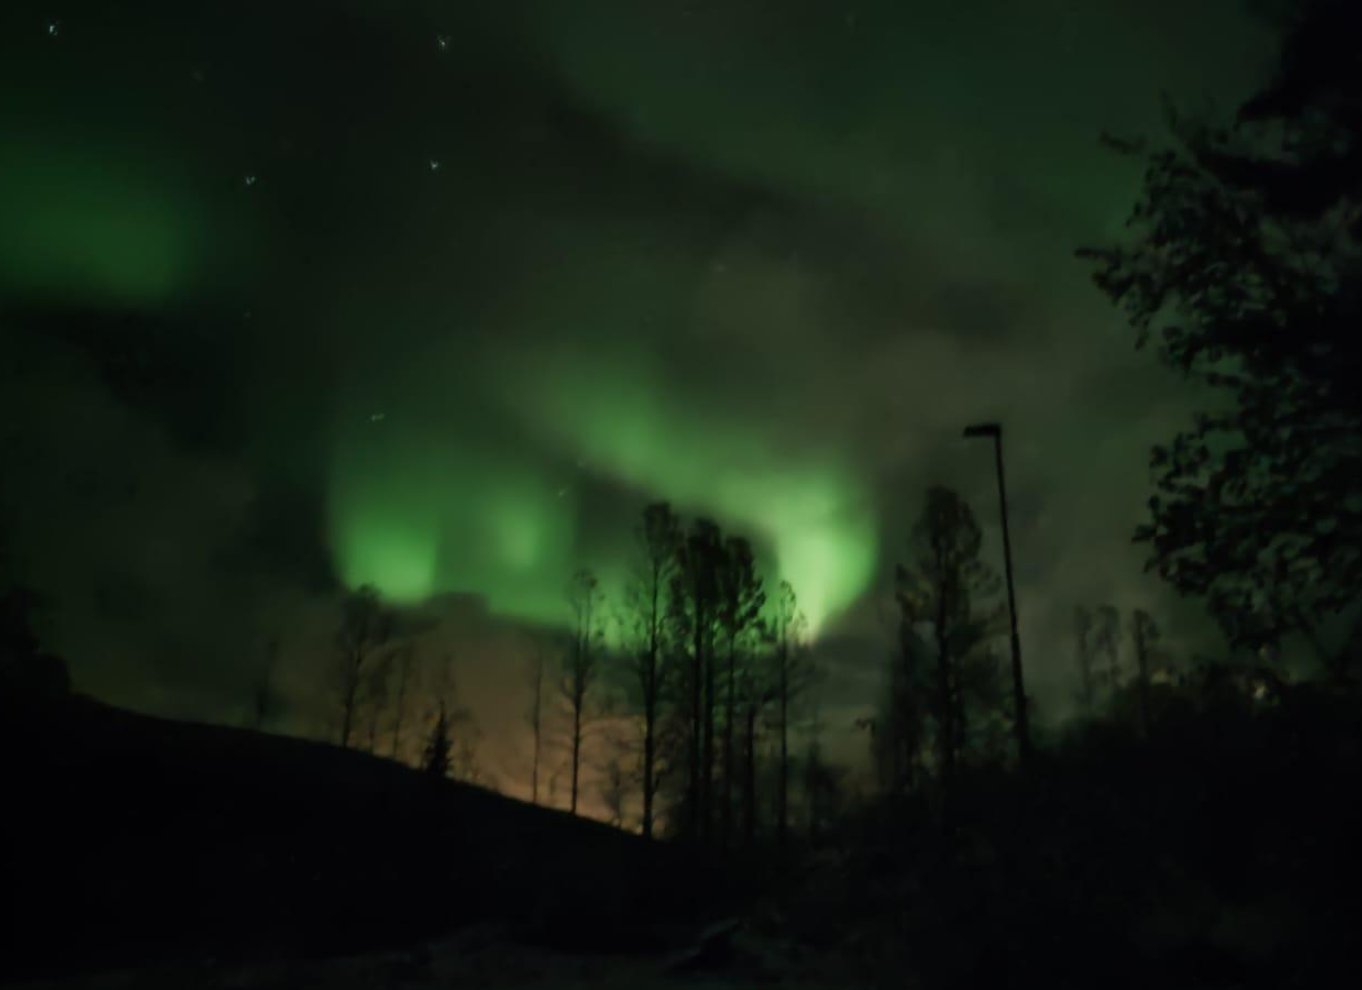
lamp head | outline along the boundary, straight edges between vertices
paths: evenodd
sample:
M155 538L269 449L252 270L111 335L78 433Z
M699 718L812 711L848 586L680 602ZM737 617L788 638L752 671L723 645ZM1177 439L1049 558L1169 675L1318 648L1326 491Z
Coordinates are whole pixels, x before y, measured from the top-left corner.
M966 427L963 434L965 438L992 437L999 437L1001 434L1001 425L997 423L984 423L980 424L974 424Z

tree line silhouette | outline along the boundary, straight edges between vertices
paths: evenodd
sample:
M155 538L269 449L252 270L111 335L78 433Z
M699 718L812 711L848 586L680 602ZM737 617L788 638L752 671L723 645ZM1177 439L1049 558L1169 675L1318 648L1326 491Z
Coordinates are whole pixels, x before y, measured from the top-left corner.
M1108 145L1143 164L1146 176L1123 243L1078 251L1093 267L1095 283L1130 320L1139 347L1156 345L1162 363L1208 388L1216 400L1168 443L1155 448L1150 459L1156 489L1136 538L1150 548L1150 564L1180 592L1203 599L1232 643L1259 649L1299 637L1335 678L1350 676L1362 634L1357 607L1362 597L1362 391L1357 388L1362 357L1356 334L1362 310L1362 66L1355 43L1362 19L1352 0L1311 0L1291 10L1276 75L1227 122L1166 110L1172 143L1151 150L1146 142L1106 138ZM1341 638L1330 630L1351 621L1351 634Z
M528 656L531 801L541 801L545 766L559 768L549 778L550 794L559 775L566 778L565 809L575 814L594 796L614 824L729 848L768 837L785 844L796 818L814 832L843 806L842 769L824 759L813 691L822 674L812 660L807 626L791 584L781 581L769 595L751 542L702 517L687 523L664 501L646 505L638 521L627 579L611 603L589 569L575 573L566 591L570 620L561 635L539 635ZM973 512L958 492L930 488L910 540L908 560L894 572L899 636L879 715L859 723L869 731L882 787L904 793L932 781L948 789L958 766L965 761L1011 762L1013 720L1001 640L1008 630L998 574L981 559L982 533ZM396 617L373 588L360 588L346 602L337 639L340 743L364 746L354 728L364 716L377 726L379 709L390 708L391 755L402 756L397 740L413 648L409 641L393 642ZM466 713L441 696L429 701L420 764L432 773L470 779L451 754L471 727ZM588 779L599 781L596 794L586 793ZM383 686L399 673L398 690Z
M567 810L577 814L586 799L587 777L600 778L598 797L616 824L629 824L647 837L664 834L727 846L752 841L763 831L784 839L790 831L792 781L798 768L792 737L800 726L802 704L818 675L808 653L807 627L792 586L782 581L769 597L751 542L702 517L686 524L665 501L646 505L638 522L627 579L612 603L591 570L577 571L568 585L569 622L561 634L539 633L530 645L526 679L531 699L525 714L531 732L530 797L537 804L543 797L548 744L561 751ZM419 662L410 631L402 631L398 612L367 585L346 596L336 639L337 742L380 751L378 725L391 726L387 755L412 760L399 739ZM456 709L448 693L427 702L419 764L431 773L470 779L455 754L472 727L466 710ZM814 776L831 773L813 747ZM594 766L590 759L604 749L610 759ZM550 792L559 775L548 776Z
M1362 310L1362 53L1354 0L1313 0L1292 17L1277 76L1226 124L1171 115L1172 147L1106 139L1145 164L1144 186L1123 244L1083 250L1102 289L1167 365L1209 387L1212 408L1151 454L1155 492L1136 538L1174 590L1204 600L1228 644L1212 657L1180 653L1151 611L1114 602L1077 602L1072 609L1070 686L1076 718L1055 729L1019 774L1003 650L1007 632L998 574L985 562L980 524L958 492L929 488L892 584L897 621L877 713L863 720L883 800L849 809L838 772L823 756L815 693L819 678L794 587L765 583L751 542L704 518L685 521L665 502L647 506L639 519L628 580L609 597L589 570L569 581L565 629L537 632L526 654L529 797L581 814L599 807L613 825L729 850L823 835L852 849L825 888L808 882L781 909L796 920L804 897L810 939L852 926L859 945L904 946L912 981L937 987L1043 982L1052 985L1316 986L1355 966L1357 812L1347 794L1362 752L1362 411L1356 331ZM334 637L331 740L408 763L435 780L491 781L478 759L478 727L459 697L452 658L421 656L412 617L366 586L346 594ZM44 652L31 617L40 602L25 587L0 584L0 704L23 712L70 692L63 663ZM247 706L251 726L270 727L279 711L277 640ZM571 915L583 904L581 876L566 876ZM491 797L468 788L420 788L440 797ZM352 770L372 763L318 746Z

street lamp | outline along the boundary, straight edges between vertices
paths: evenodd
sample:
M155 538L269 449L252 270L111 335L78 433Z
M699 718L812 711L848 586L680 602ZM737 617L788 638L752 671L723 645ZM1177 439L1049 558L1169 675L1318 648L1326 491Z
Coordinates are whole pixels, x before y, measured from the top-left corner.
M1024 763L1030 757L1031 749L1028 722L1027 702L1025 693L1013 575L1002 449L1002 427L997 422L969 425L964 431L964 438L990 438L994 439L997 478L1000 503L1006 582L1009 608L1015 719L1019 757Z

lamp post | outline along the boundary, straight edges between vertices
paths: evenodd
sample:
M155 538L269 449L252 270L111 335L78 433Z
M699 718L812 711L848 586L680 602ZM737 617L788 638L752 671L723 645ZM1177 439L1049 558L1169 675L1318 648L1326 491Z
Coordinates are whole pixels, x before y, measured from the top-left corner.
M1024 763L1031 755L1027 702L1024 684L1010 544L1009 525L1002 452L1002 427L997 422L969 425L964 431L964 438L992 438L994 442L998 489L999 493L1006 582L1008 597L1016 732L1019 758Z

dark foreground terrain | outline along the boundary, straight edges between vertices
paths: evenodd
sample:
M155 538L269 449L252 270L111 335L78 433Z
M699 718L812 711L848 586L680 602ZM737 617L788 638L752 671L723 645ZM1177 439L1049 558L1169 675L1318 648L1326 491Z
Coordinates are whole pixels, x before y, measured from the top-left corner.
M38 719L10 720L6 738L5 908L11 908L3 975L44 987L98 990L126 987L344 988L755 986L968 988L972 987L1269 988L1349 985L1361 973L1362 873L1362 730L1356 693L1304 687L1266 696L1211 685L1171 696L1147 738L1118 718L1097 720L1050 741L1026 771L976 768L963 772L948 802L937 790L864 809L760 874L746 855L726 864L467 787L435 782L381 760L316 744L133 716L79 699Z
M696 857L581 819L527 805L478 788L438 780L367 754L300 740L141 716L75 697L8 714L0 724L0 777L3 781L3 908L6 918L0 979L116 968L177 960L229 962L360 953L407 945L475 923L502 925L519 940L586 951L648 951L668 943L672 925L692 925L721 900L716 880Z
M884 972L897 968L931 990L1007 986L1132 988L1167 987L1305 988L1350 985L1362 975L1362 713L1356 688L1228 683L1215 675L1166 693L1147 739L1124 719L1103 717L1050 740L1025 773L975 769L961 777L946 830L936 826L930 799L912 799L865 822L847 841L837 867L814 870L787 901L787 926L801 942L821 937L836 945L863 944L862 958L881 953Z

